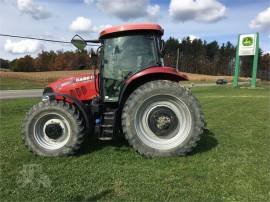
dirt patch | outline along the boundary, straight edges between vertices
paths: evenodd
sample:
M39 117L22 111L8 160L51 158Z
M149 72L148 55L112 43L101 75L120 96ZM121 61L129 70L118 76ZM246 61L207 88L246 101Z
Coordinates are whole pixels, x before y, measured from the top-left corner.
M187 75L190 81L216 81L218 79L226 79L228 81L233 81L233 76L216 76L208 75L196 74L188 73L182 72ZM243 81L247 81L251 79L247 77L240 77L239 80Z

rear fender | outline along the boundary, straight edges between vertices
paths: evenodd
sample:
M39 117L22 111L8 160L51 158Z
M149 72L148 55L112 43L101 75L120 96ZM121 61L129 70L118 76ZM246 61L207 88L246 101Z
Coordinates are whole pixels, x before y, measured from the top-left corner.
M139 72L135 74L125 81L125 82L121 90L119 99L120 103L120 104L124 104L125 101L130 94L139 86L147 82L154 80L169 80L177 82L181 81L185 81L189 78L184 74L180 72L176 71L176 69L175 68L167 67L151 67Z

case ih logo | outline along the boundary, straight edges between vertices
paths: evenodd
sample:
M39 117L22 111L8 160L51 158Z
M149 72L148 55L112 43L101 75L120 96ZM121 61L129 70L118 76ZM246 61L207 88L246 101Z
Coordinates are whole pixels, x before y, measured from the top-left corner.
M90 75L92 76L88 76L77 78L76 78L75 82L81 82L91 80L95 79L94 78L94 76Z
M252 46L253 44L253 38L251 37L246 37L242 39L244 40L242 42L243 46Z

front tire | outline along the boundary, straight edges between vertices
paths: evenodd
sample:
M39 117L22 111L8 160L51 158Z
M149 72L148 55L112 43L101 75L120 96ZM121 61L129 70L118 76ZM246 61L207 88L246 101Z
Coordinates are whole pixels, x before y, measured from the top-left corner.
M157 80L155 81L147 82L134 91L127 100L123 108L122 117L122 126L125 136L128 141L139 153L149 157L154 156L171 156L184 155L192 150L196 145L203 131L204 125L203 114L199 103L195 97L185 88L175 82L164 80Z
M53 100L54 101L42 102L32 107L28 113L27 113L22 125L22 138L25 144L30 151L38 155L45 156L65 156L74 154L80 147L83 142L85 136L85 132L84 121L81 116L79 111L72 105L66 102Z

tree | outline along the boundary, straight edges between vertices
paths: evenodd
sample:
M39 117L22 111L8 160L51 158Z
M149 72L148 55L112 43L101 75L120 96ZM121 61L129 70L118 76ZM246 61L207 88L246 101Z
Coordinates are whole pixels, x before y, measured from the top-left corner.
M11 68L10 67L9 62L10 61L6 60L0 58L0 68L7 69Z
M51 69L51 68L54 64L56 56L57 56L55 52L53 51L48 52L46 51L42 51L42 53L38 54L37 58L35 58L35 70L38 71L47 71Z
M264 80L268 80L269 82L270 78L270 55L269 53L265 54L264 55L260 49L260 54L258 55L260 55L259 59L258 72L257 77L258 77Z
M211 62L213 62L218 53L219 49L219 46L217 41L214 41L206 45L206 54L208 58Z
M20 58L17 60L16 61L16 65L14 67L13 71L22 72L30 72L34 70L34 59L29 55L24 56L26 57Z
M10 70L15 71L13 70L17 68L17 59L12 60L9 64L10 66Z
M169 66L173 66L175 67L176 65L177 51L178 46L179 48L179 41L177 39L170 37L165 43L165 50L166 54L164 60L165 60L165 64Z

